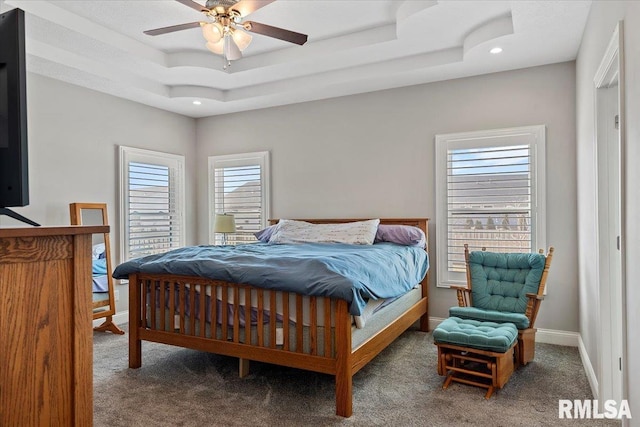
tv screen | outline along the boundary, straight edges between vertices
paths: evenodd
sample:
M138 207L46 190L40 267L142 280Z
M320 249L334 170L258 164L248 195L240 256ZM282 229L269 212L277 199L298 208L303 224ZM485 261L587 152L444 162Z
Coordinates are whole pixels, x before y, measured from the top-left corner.
M26 84L25 31L24 11L18 9L14 9L0 15L0 208L24 206L29 205L27 131Z

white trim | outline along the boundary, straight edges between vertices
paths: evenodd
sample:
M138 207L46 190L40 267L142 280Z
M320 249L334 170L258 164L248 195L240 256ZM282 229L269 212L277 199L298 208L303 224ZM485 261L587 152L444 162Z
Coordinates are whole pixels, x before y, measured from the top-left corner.
M215 165L218 163L227 163L227 167L238 166L245 166L249 164L259 164L261 168L262 211L261 216L262 227L266 227L270 214L270 155L269 151L263 151L261 152L256 152L237 154L213 156L208 156L208 180L207 184L208 206L208 216L209 244L215 244L215 235L213 232L213 226L215 214L214 180L215 178Z
M626 260L625 193L625 148L626 142L625 125L626 121L624 96L625 90L623 35L623 21L619 21L613 33L594 77L594 105L595 165L597 173L596 182L595 201L597 209L595 213L596 223L596 266L599 296L598 311L599 329L597 335L597 348L599 364L597 395L605 399L623 400L628 396L628 368L630 359L626 347ZM605 144L610 140L602 137L604 131L601 125L604 119L601 115L608 113L601 101L602 89L606 89L617 81L617 103L619 122L617 145L618 151L616 160L619 169L615 175L608 171L609 154L603 156L603 150L611 151ZM607 209L611 206L610 193L618 196L618 210L613 212L614 216L607 211L599 212L603 208ZM615 241L619 234L620 242L619 248L612 248L608 242ZM617 187L613 193L610 183L615 179ZM619 221L617 228L612 230L609 226ZM619 279L611 275L619 274ZM619 250L619 266L617 259Z
M618 66L617 61L622 41L620 29L622 28L622 21L620 21L616 27L609 42L598 69L593 80L596 88L608 85L613 77L616 77L618 73L612 76L610 73L613 68ZM606 79L610 81L605 81Z
M536 334L535 342L540 343L574 347L578 347L580 336L578 332L574 332L558 330L538 328Z
M184 247L186 239L185 205L185 156L176 154L166 153L124 146L119 146L119 200L120 208L119 212L120 216L120 249L119 254L120 258L119 262L123 262L127 260L128 238L128 221L129 201L127 196L129 185L128 166L129 162L136 160L143 162L148 162L155 161L161 164L176 168L179 177L178 182L178 187L176 193L178 199L176 203L181 227L179 245ZM175 163L175 165L169 165L168 162Z
M581 336L578 336L578 348L582 363L588 380L591 388L592 394L594 399L598 399L599 394L598 391L599 391L598 380L596 374Z
M442 318L430 316L429 319L429 330L432 331L443 321L446 319Z
M532 182L532 214L537 215L532 220L532 250L546 249L546 125L534 125L528 126L469 132L435 135L436 155L436 244L437 258L436 267L438 281L436 287L466 286L466 281L463 273L449 273L447 252L448 244L448 228L446 224L448 216L447 193L447 154L450 147L477 147L483 139L493 139L491 145L512 145L510 141L495 141L496 139L523 136L532 136L534 141L530 145L531 170L535 176Z

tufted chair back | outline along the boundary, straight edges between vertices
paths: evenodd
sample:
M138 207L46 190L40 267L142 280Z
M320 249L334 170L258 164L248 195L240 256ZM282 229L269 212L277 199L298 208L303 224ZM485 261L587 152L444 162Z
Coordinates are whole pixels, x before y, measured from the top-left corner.
M499 253L474 251L468 254L468 274L472 292L471 296L472 306L481 309L524 314L527 308L528 300L526 293L540 294L544 291L540 287L546 260L544 255L535 253L528 254L518 253Z

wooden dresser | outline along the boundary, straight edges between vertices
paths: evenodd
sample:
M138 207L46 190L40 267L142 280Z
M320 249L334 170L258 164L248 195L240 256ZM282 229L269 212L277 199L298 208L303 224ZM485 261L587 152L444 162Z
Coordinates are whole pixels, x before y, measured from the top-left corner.
M91 426L93 417L91 273L91 234L109 232L109 226L69 226L63 227L0 228L0 426L36 426L45 425L68 426Z

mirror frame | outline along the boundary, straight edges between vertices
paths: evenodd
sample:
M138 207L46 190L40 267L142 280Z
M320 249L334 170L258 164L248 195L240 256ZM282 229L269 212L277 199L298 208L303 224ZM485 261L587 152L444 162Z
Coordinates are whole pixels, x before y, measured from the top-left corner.
M112 316L116 314L114 281L112 275L113 270L112 265L110 238L110 233L104 233L103 239L105 247L105 251L107 275L108 298L103 300L92 301L93 315L94 320L106 317L105 323L93 329L97 331L110 331L119 334L125 333L113 323ZM70 203L70 221L71 225L92 225L90 224L83 224L82 215L82 210L95 210L101 212L102 221L102 225L109 225L108 221L107 208L106 203ZM104 307L109 307L101 310L95 310Z

